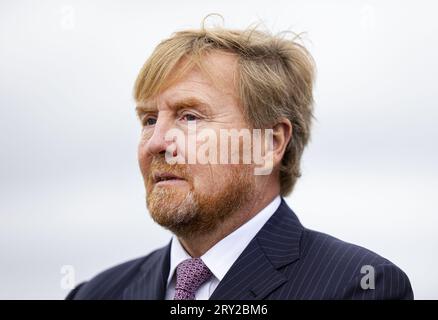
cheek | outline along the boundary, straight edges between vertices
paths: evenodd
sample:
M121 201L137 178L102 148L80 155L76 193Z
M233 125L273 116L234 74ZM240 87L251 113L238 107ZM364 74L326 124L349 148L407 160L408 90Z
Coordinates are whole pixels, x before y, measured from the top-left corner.
M149 169L151 161L150 157L146 151L144 144L140 144L138 148L138 161L140 169L144 177L145 177Z
M197 190L203 193L207 194L211 194L216 192L220 189L225 185L229 179L230 171L230 165L205 165L195 166L190 168L190 174L193 179L193 187Z
M187 174L191 177L192 183L193 188L199 192L203 193L205 192L209 192L209 185L211 181L211 176L210 171L207 165L188 165L187 168Z

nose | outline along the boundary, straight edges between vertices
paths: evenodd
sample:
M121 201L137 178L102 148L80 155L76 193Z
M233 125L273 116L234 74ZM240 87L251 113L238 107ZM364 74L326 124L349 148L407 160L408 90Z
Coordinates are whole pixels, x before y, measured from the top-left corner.
M155 156L160 154L164 155L166 151L173 142L172 140L166 140L166 134L172 127L171 120L159 116L154 126L152 135L147 141L145 147L148 153ZM174 152L174 157L176 154L176 149Z

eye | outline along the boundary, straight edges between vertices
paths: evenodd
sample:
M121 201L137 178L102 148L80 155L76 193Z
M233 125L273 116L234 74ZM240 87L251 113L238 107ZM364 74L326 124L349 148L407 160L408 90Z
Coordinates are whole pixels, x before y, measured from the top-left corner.
M195 121L199 119L197 116L189 113L185 114L183 114L182 117L182 119L189 122L191 121Z
M148 117L144 118L142 122L143 122L143 125L148 126L154 125L157 121L158 120L154 117Z

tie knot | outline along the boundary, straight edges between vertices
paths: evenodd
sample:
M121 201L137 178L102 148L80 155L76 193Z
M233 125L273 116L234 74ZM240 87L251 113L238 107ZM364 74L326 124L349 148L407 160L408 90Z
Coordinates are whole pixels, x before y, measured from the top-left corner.
M185 260L178 265L176 271L177 277L176 281L175 294L174 300L195 300L195 293L201 285L211 277L212 273L200 258L193 258Z

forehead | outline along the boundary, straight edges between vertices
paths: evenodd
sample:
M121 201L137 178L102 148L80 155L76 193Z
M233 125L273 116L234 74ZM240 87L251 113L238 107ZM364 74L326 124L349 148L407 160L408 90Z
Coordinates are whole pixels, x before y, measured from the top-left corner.
M177 80L172 83L173 84L157 95L141 103L149 108L157 108L162 105L171 105L177 103L182 100L197 100L199 104L203 103L207 105L229 104L237 101L237 58L232 54L217 52L213 52L204 55L200 66L194 65L189 69ZM188 60L181 60L174 69L183 68Z

